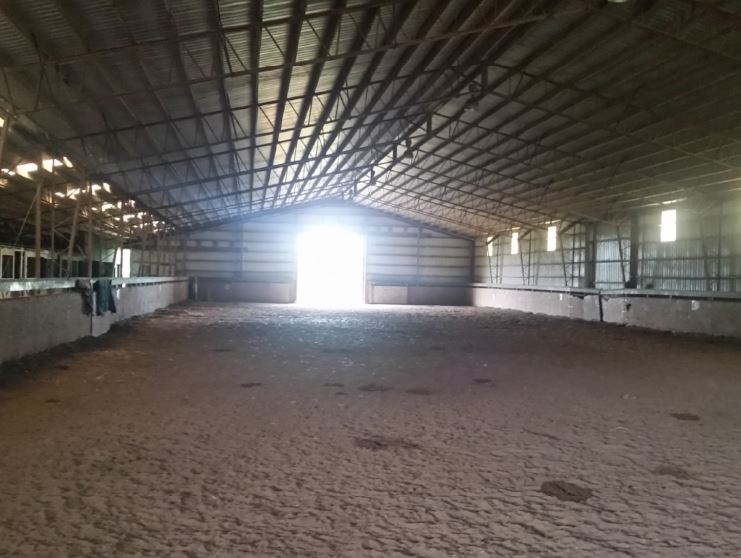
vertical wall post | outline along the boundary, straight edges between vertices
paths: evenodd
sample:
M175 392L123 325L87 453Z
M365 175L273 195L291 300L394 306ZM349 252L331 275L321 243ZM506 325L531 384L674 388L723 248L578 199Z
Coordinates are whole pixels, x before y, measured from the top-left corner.
M597 234L596 223L585 223L585 255L584 288L595 288L596 284L596 232Z
M419 286L420 270L420 254L421 246L420 248L421 240L421 227L417 227L416 255L415 272L415 284Z
M497 239L496 267L496 271L495 273L496 281L499 285L503 283L503 266L502 241L501 237Z
M569 287L569 279L567 273L567 268L565 258L565 249L563 239L563 235L567 231L562 231L564 232L559 232L557 239L560 247L560 253L562 268L563 278L565 287Z
M72 258L74 254L74 249L78 225L80 205L80 200L82 192L80 190L75 201L75 208L74 210L67 254L67 265L66 274L68 278L71 274L72 266Z
M723 235L724 206L723 201L720 201L719 206L718 228L717 249L716 286L716 291L722 291L722 267Z
M12 122L12 118L10 115L2 114L1 115L4 121L1 129L0 127L0 162L1 164L4 155L5 147L7 144L7 140Z
M179 235L173 235L171 239L173 243L173 275L176 276L180 275L179 270L179 258L181 241Z
M87 278L93 278L93 228L94 224L93 213L92 182L86 180L88 202L87 206L88 216L87 239Z
M700 242L703 261L703 273L705 281L705 291L712 291L712 282L713 274L710 265L709 256L706 244L707 237L704 222L704 216L700 214L699 218Z
M162 242L161 233L157 232L155 237L156 249L156 271L157 269L156 276L162 276L162 255L163 257L162 248Z
M487 260L487 265L489 273L489 281L492 285L494 283L494 279L492 269L492 258L491 254L493 251L493 243L496 239L493 237L487 237L485 243L486 256ZM475 253L474 255L474 262L475 260ZM488 239L491 238L491 240Z
M141 237L141 246L140 251L138 275L139 277L143 276L144 266L144 259L147 246L146 236L142 228Z
M571 236L571 242L570 265L570 284L575 287L576 281L575 276L581 280L581 265L579 268L578 273L576 268L577 264L576 260L577 256L577 229Z
M55 213L55 205L54 194L51 192L50 199L50 254L48 275L53 278L56 277L56 262L55 239L56 234Z
M123 203L121 203L121 212L119 216L119 220L118 233L119 237L114 255L113 276L122 277L123 275L123 264L124 242L126 227L124 217L125 209ZM121 262L118 269L116 265L116 255L120 253Z
M526 283L524 263L522 249L522 238L518 236L518 255L520 263L521 276L522 284L525 285Z
M622 242L621 228L618 223L616 226L616 232L618 247L618 251L620 267L622 282L624 288L627 282L624 263L624 252Z
M41 221L42 215L42 210L41 206L42 200L43 184L42 165L40 159L38 171L39 175L37 180L35 198L35 244L34 277L37 279L41 278L41 245L42 225Z
M636 212L632 212L630 218L630 231L629 254L629 267L628 280L625 285L626 288L638 288L639 276L639 262L640 240L640 215Z

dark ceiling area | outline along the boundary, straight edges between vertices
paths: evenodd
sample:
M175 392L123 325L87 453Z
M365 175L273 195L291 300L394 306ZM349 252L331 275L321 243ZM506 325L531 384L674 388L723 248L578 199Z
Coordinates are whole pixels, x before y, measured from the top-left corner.
M472 238L517 228L544 228L550 222L620 222L631 210L675 202L698 203L739 190L741 180L741 1L681 0L484 0L480 1L428 0L289 1L203 0L6 0L0 3L0 116L3 122L0 150L0 219L10 233L23 228L37 195L43 198L45 221L55 214L57 228L69 226L80 205L95 212L100 232L125 236L158 231L187 231L327 200L345 199Z

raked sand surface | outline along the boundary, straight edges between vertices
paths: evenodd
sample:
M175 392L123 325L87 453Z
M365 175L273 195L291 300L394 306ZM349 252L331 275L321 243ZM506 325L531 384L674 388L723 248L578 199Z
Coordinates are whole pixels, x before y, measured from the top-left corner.
M486 309L385 307L319 311L290 306L189 304L128 323L106 336L3 367L0 388L0 557L397 557L547 556L552 557L741 557L741 343L699 337L681 336Z

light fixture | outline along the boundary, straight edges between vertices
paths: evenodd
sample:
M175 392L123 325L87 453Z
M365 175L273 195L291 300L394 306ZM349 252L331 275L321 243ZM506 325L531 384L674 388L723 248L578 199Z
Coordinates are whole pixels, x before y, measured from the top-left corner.
M474 111L479 108L479 102L481 98L481 90L477 83L471 83L469 86L469 97L464 104L463 110L467 112Z
M402 157L403 158L413 159L412 143L410 138L406 138L405 143L406 149Z
M479 106L479 104L478 99L470 98L465 103L462 109L466 112L472 112L478 110Z
M38 164L31 162L27 163L23 163L16 166L16 171L19 175L30 179L30 173L38 171Z

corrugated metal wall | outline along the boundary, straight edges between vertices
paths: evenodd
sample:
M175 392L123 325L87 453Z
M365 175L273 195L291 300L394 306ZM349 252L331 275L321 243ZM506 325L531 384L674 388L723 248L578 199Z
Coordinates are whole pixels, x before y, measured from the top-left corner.
M301 230L317 225L334 225L351 227L366 237L366 277L369 282L388 284L415 284L428 285L469 283L471 279L473 242L469 240L448 235L399 220L369 209L342 205L316 207L273 215L192 234L169 244L163 241L167 259L177 259L177 267L172 273L196 276L263 282L291 282L296 280L296 236ZM156 261L156 252L145 251L143 274L154 274L156 266L147 267L148 258ZM138 269L139 253L134 258L134 268Z
M637 247L637 288L667 290L737 292L741 289L741 199L712 204L701 210L678 206L677 211L677 239L672 242L660 242L660 217L662 208L643 211L636 218L638 224ZM546 231L521 232L520 254L511 256L510 235L494 238L488 249L486 237L476 241L475 278L477 282L518 285L585 287L587 282L585 262L587 250L587 225L577 224L560 234L556 251L546 251ZM622 289L630 278L631 226L629 221L619 225L595 224L595 288Z
M678 211L677 241L672 243L661 243L659 237L659 221L658 212L642 216L639 273L642 285L662 289L703 290L714 291L741 291L741 279L738 274L741 269L741 201L712 207L705 211Z
M486 239L482 239L476 242L476 253L475 280L479 282L515 285L565 286L579 286L583 276L584 238L584 227L579 224L564 231L558 238L558 250L551 252L546 251L546 231L535 230L523 235L519 241L519 253L515 255L511 254L511 239L510 235L494 237L488 245Z

